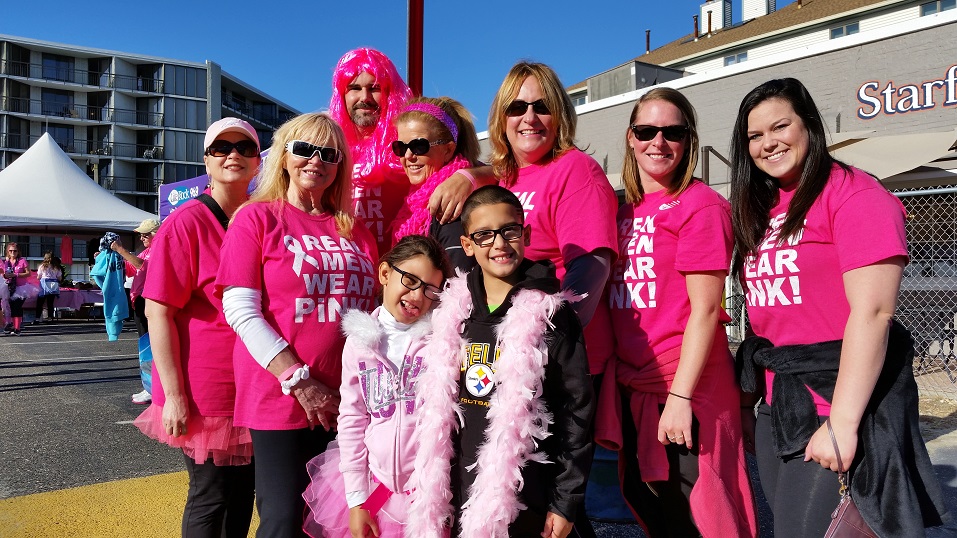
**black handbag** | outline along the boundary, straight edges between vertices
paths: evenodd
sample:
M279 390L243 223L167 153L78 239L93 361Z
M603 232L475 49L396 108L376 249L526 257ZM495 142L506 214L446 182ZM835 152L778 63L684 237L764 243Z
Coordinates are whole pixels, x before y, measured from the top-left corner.
M848 475L845 470L829 418L826 423L837 459L841 498L838 505L831 515L831 522L823 538L877 538L876 534L863 519L856 505L850 495Z

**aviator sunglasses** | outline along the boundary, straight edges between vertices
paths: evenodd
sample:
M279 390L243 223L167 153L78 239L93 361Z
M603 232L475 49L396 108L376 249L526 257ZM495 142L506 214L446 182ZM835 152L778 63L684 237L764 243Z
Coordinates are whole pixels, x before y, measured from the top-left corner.
M654 139L660 131L663 135L664 139L671 142L678 142L684 140L688 133L688 127L683 125L662 126L664 127L645 125L631 125L631 129L635 137L640 141L650 141Z
M317 154L322 162L330 164L337 164L341 162L343 157L342 152L335 148L314 145L308 142L299 140L294 140L287 143L285 147L291 154L299 158L308 160Z
M390 263L389 265L393 270L401 275L400 281L403 286L412 291L422 288L422 292L425 297L433 301L439 301L441 290L437 287L426 283L421 279L413 274L400 269Z
M242 156L248 158L252 158L259 155L259 148L257 144L250 140L242 140L234 143L224 140L214 140L206 150L205 154L210 156L219 157L225 157L231 154L234 148Z
M424 156L430 151L431 147L449 142L451 141L442 139L431 142L424 138L418 138L412 140L407 143L397 140L392 142L391 147L396 156L401 157L405 155L407 150L411 150L412 154L418 156Z
M509 117L516 117L525 115L529 106L531 106L535 114L540 115L551 115L550 111L542 98L533 102L528 102L521 100L514 100L505 108L505 115Z

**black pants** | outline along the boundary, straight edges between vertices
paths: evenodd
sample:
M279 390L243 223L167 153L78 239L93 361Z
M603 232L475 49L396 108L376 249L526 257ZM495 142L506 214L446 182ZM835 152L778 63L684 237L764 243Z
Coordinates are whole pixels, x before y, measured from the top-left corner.
M839 486L837 474L813 461L803 462L804 452L782 459L775 455L773 446L770 411L770 407L763 403L758 409L756 429L756 454L761 485L774 517L774 538L823 536L830 522L830 515L839 502ZM826 417L818 417L822 424Z
M182 536L190 538L245 538L248 534L252 514L254 498L254 465L230 466L215 466L211 459L202 464L198 464L191 458L184 454L189 480L189 487L182 522Z
M648 483L642 480L637 458L637 434L627 397L623 394L622 408L623 446L619 455L623 473L621 484L623 496L645 525L651 538L676 537L696 537L700 535L692 517L689 499L691 490L698 478L698 420L693 416L692 425L692 436L693 448L689 450L686 445L670 444L665 447L670 469L668 480ZM659 413L664 407L659 406Z
M47 310L49 319L54 319L54 302L57 296L51 294L36 298L35 317L37 321L41 320L43 309L45 304Z
M145 300L142 296L138 296L133 303L134 322L137 330L138 336L142 336L148 332L148 322L145 313Z
M23 318L23 305L25 301L24 299L16 299L10 298L9 302L11 311L11 318Z
M255 456L256 502L260 518L257 538L295 538L307 536L302 531L305 504L302 494L310 482L305 463L326 450L326 445L335 438L335 432L328 432L319 426L314 429L284 430L250 430Z

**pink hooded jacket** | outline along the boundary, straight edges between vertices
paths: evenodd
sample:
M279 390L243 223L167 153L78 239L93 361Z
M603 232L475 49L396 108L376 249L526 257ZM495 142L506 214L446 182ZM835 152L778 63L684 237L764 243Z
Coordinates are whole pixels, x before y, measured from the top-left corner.
M422 367L423 351L432 328L428 317L419 320L408 329L411 343L404 352L402 364L397 368L384 354L384 343L388 336L386 328L378 319L382 306L369 313L351 309L343 316L342 329L346 336L342 359L343 365L338 427L338 440L341 452L340 470L343 476L346 492L370 491L370 473L393 492L405 491L412 471L416 452L415 415L416 379Z

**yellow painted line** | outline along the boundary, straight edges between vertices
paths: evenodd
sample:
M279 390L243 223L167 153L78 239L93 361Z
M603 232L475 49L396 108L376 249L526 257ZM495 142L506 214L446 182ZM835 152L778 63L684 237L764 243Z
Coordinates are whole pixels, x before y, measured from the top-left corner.
M0 500L0 534L5 538L58 538L66 536L78 536L96 538L175 538L181 536L181 523L188 483L187 472L182 472L103 483ZM254 511L249 537L253 537L258 524L258 517Z

